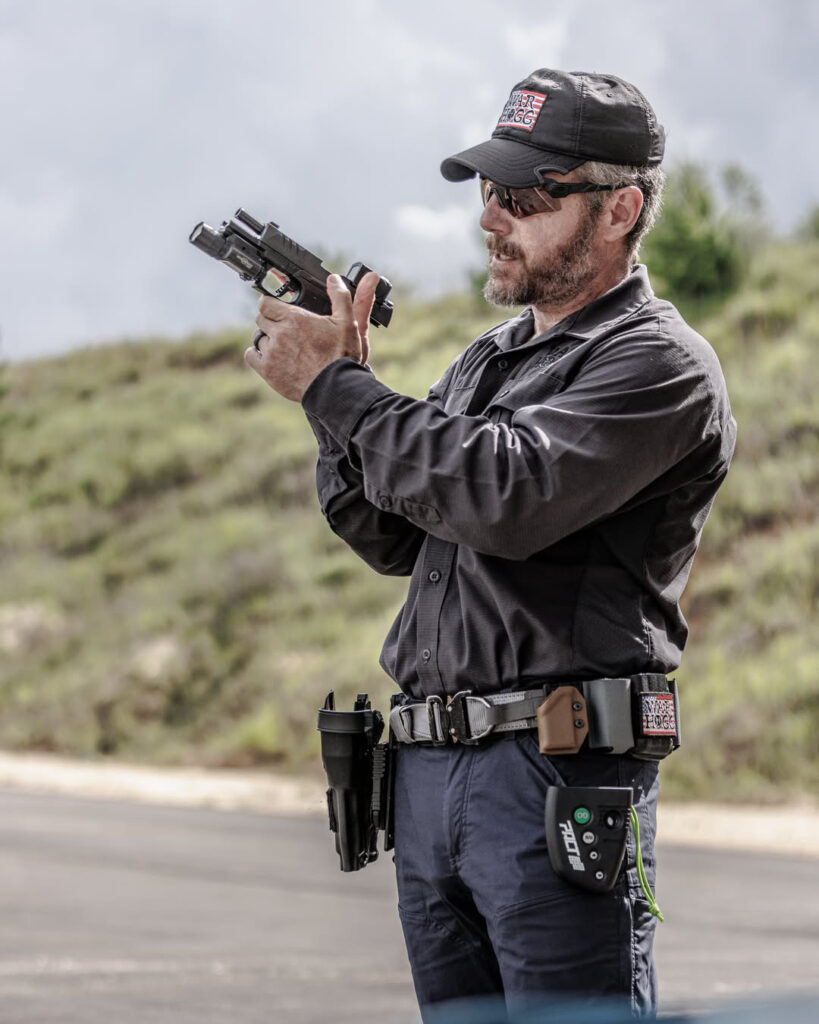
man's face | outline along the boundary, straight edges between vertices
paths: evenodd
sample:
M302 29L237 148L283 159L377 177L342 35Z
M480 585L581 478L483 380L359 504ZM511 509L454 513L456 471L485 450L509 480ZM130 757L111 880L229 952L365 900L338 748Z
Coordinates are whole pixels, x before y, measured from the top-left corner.
M484 209L480 224L488 234L486 242L490 254L488 279L484 291L485 299L496 305L560 306L578 297L600 270L601 261L597 248L597 228L601 210L584 195L575 194L559 200L559 210L516 219L498 204L497 197L493 195ZM576 171L566 175L550 174L555 180L568 181L583 180Z

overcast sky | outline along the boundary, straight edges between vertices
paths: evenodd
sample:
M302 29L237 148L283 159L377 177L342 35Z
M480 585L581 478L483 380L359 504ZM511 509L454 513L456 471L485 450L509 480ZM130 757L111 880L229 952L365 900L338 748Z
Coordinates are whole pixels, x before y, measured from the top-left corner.
M772 222L787 230L819 199L817 130L819 3L814 0L564 0L560 3L502 0L389 2L308 0L0 0L0 121L4 151L0 174L0 325L3 357L15 359L61 351L74 345L251 321L255 303L246 284L187 244L188 233L200 219L216 226L240 205L323 253L345 252L428 294L461 286L467 269L482 264L476 186L446 183L438 171L441 158L488 137L512 86L537 67L607 71L629 79L645 92L668 131L667 164L692 157L716 165L737 161L760 181Z

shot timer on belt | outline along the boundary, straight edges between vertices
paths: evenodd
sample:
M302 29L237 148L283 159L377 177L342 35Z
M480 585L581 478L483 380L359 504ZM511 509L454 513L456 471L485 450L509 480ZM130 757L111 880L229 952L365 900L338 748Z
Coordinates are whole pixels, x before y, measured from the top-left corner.
M614 886L624 860L630 810L633 794L630 787L548 787L545 808L545 822L548 850L552 866L558 876L582 888L597 892L607 892Z

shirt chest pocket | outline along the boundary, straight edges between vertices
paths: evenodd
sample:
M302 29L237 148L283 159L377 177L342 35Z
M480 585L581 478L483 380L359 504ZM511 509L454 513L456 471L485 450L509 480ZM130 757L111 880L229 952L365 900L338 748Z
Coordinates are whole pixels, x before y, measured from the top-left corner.
M453 387L446 397L444 404L444 411L451 415L459 415L465 412L475 392L476 387L476 383L474 382L467 385L458 387Z
M494 395L487 388L487 382L474 378L468 382L458 383L451 388L444 402L444 411L451 415L461 415L467 413L478 416L484 415L492 421L507 420L500 410L513 410L527 405L540 404L562 391L566 387L565 375L538 364L524 369L514 378L498 382ZM479 405L474 405L473 401L479 386L482 392Z
M529 374L518 380L508 382L491 401L486 411L486 416L495 422L509 422L514 412L528 406L546 404L549 399L562 392L566 386L564 375L545 372L541 370Z

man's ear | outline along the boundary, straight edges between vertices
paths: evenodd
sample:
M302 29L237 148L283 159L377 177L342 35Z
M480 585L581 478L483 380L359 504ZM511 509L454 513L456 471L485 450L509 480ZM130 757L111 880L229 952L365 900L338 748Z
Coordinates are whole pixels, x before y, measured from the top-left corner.
M628 186L614 191L611 201L607 204L604 219L605 228L604 237L610 242L626 236L633 227L639 217L643 203L643 196L641 190L635 186Z

